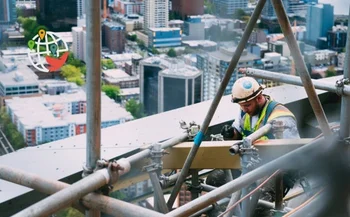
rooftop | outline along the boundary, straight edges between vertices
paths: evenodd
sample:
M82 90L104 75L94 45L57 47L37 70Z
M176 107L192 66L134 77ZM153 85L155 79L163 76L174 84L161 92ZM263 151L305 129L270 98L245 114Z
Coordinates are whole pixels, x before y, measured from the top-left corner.
M0 83L4 86L12 86L33 85L38 85L38 76L26 65L30 65L29 61L25 55L23 58L15 57L8 55L8 56L4 58L0 58Z
M171 68L165 69L160 72L160 75L165 75L168 77L196 77L202 73L202 72L195 67L186 65L172 65Z
M127 78L131 76L130 75L126 73L126 72L121 69L107 69L109 70L104 70L102 71L104 75L110 78L117 79Z
M216 42L208 40L190 40L188 41L182 41L182 43L187 45L191 47L197 47L201 45L202 46L207 47L216 46L217 44Z
M59 95L44 95L39 97L23 98L16 97L11 99L6 100L6 103L17 116L19 121L27 128L31 129L39 126L44 127L50 127L65 126L71 123L86 123L86 114L78 114L72 115L70 111L67 110L68 106L68 103L79 102L86 102L86 93L82 91L72 93L63 93ZM109 120L119 118L123 118L132 119L131 115L126 110L102 93L101 104L101 110L102 120ZM63 114L60 118L54 116L52 112L56 110L62 110Z
M137 59L141 59L143 57L140 54L136 53L131 53L115 54L111 54L107 53L109 54L104 54L104 56L110 59L114 62L125 61L129 61L133 59L133 58Z
M150 31L157 32L163 32L176 31L180 31L180 28L149 28Z
M230 62L234 53L236 49L237 48L220 48L220 50L212 52L209 52L209 55L217 59L224 60L222 61ZM239 60L241 62L251 61L261 59L260 57L245 50L244 51Z
M120 95L124 96L131 95L140 94L140 88L138 87L134 88L125 88L121 89L121 91Z

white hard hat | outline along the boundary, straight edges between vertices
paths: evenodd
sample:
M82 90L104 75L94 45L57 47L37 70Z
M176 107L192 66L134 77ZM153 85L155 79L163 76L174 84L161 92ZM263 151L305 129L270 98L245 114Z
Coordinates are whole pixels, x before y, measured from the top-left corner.
M241 103L249 101L253 99L262 93L263 88L254 78L248 77L242 77L237 80L234 84L232 88L232 102L237 103Z

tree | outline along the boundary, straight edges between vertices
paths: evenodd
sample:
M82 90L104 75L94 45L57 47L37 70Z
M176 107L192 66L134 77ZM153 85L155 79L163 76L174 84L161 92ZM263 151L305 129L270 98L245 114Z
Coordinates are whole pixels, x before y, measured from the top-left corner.
M111 59L103 59L101 60L102 66L103 67L104 67L108 69L112 69L116 68L115 64L114 63Z
M243 10L239 8L240 9L236 9L233 16L234 19L238 19L241 20L245 15L246 17L246 13L243 11L245 10Z
M83 79L84 75L81 73L81 69L75 66L71 65L64 65L61 69L61 74L68 82L72 82L76 83L78 86L82 86L85 83Z
M146 48L145 43L141 40L137 39L137 41L136 39L137 43L141 50L144 50Z
M102 85L102 88L101 88L103 92L105 92L108 97L114 100L118 100L120 96L120 88L116 86L112 85Z
M129 39L132 41L137 41L137 36L138 35L134 34L130 36L129 35Z
M157 55L155 54L160 54L160 52L154 47L153 46L151 51L153 55L154 54Z
M67 61L66 63L70 65L72 65L79 68L85 66L85 65L81 60L77 59L74 57L74 53L73 52L69 52L68 59L67 57Z
M176 51L172 48L170 49L169 50L167 53L168 56L171 57L176 57L177 56Z
M11 118L10 117L7 113L5 107L3 107L0 111L0 125L5 135L15 150L21 149L22 148L26 146L25 141L21 133L17 131L17 129L15 125L11 122Z
M127 102L125 107L128 112L130 112L135 119L141 118L146 116L143 112L143 108L141 103L136 102L136 101L137 100L131 99L128 101Z
M325 75L325 77L330 77L335 76L337 72L336 71L333 66L331 66L326 70Z

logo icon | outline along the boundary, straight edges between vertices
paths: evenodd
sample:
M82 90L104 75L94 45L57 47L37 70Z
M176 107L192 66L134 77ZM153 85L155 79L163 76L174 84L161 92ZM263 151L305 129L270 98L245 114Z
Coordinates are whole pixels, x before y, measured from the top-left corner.
M59 69L63 66L67 59L69 54L68 49L67 43L59 37L53 32L43 29L39 29L38 33L30 40L28 42L28 46L30 50L28 53L29 60L34 67L40 71L45 72L51 72L55 71Z

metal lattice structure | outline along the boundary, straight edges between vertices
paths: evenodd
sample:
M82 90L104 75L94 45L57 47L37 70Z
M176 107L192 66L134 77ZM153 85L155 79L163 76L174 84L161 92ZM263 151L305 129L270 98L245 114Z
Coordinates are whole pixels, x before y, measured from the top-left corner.
M71 185L58 181L49 180L32 174L2 165L0 165L0 178L51 195L35 204L26 208L14 215L18 217L39 216L48 216L66 207L72 206L88 216L95 217L100 216L101 212L116 216L197 216L213 208L212 204L228 204L225 212L218 216L232 216L234 208L240 203L240 216L251 216L258 204L272 210L276 214L288 216L349 216L349 161L350 112L350 89L349 85L350 69L350 36L347 40L346 61L344 72L344 77L333 86L317 81L312 81L309 74L293 33L281 0L271 0L296 65L300 78L253 69L247 69L247 75L296 85L300 85L304 87L322 133L323 134L304 145L299 140L299 145L292 148L284 155L277 158L273 156L269 161L262 164L259 156L260 148L254 141L273 129L278 131L281 126L277 123L268 124L241 141L223 141L219 136L212 136L218 141L211 141L220 144L229 144L226 150L240 160L243 174L234 180L228 169L226 173L227 183L217 188L199 183L199 170L190 170L192 164L207 132L210 123L222 97L225 89L264 6L266 0L259 1L250 19L216 95L202 124L180 124L185 133L160 143L155 144L129 157L109 162L101 159L101 133L100 94L101 80L99 73L93 73L100 70L100 1L87 0L87 41L92 42L87 44L87 53L97 54L87 62L87 91L88 97L87 108L87 145L86 162L83 173L84 178ZM150 158L151 162L145 168L152 182L154 190L154 210L148 209L105 196L104 192L109 192L122 176L126 175L136 163L145 158ZM316 177L322 177L321 188L310 189L309 199L293 210L285 206L281 187L282 181L281 171L301 168ZM162 172L165 150L187 140L194 140L180 173L165 178ZM340 122L339 131L334 131L330 126L314 87L336 93L342 96ZM271 176L276 176L276 196L275 203L259 200L259 189ZM173 205L182 186L190 174L192 201L173 209ZM172 185L168 183L173 183L170 198L166 202L162 189ZM209 192L200 196L200 191ZM242 194L234 193L242 190Z

